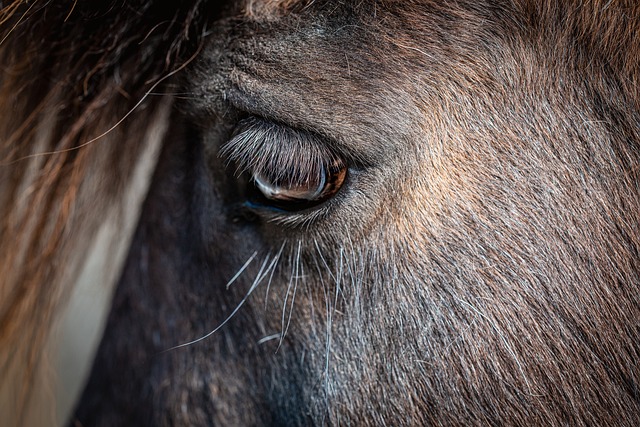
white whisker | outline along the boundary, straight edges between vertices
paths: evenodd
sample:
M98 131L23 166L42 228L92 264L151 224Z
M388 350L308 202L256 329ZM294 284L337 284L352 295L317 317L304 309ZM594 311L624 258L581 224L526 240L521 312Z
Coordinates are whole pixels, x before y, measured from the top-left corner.
M283 333L283 337L285 336L289 328L292 316L294 305L298 284L300 278L304 277L304 271L301 275L300 270L304 268L300 262L301 246L301 241L298 241L298 248L296 257L295 268L295 276L293 292L290 306L289 315L286 327Z
M268 254L265 258L256 276L255 282L256 281L260 282L268 273L269 275L269 269L273 263L265 270L265 266L266 266L271 256Z
M316 239L314 239L314 244L319 257L324 262L322 267L318 261L318 257L313 257L314 264L316 268L317 274L317 278L320 282L322 289L326 289L325 275L328 271L329 276L333 279L333 275L329 268L327 263L324 257L321 252L320 248ZM307 286L308 300L310 302L310 306L311 326L314 338L318 336L316 325L318 322L316 318L315 307L315 302L311 290ZM322 268L326 268L326 271Z
M334 275L331 270L331 269L328 264L320 249L318 244L317 239L314 239L314 244L318 253L319 256L323 263L326 268L326 270L330 276L334 281L338 281Z
M257 255L258 253L256 250L245 263L232 278L228 281L226 285L226 289L230 289L229 288L238 278L246 269Z
M272 262L273 266L273 269L270 265L271 270L265 293L265 312L267 308L268 299L268 296L270 288L276 267L277 262L279 261L282 253L286 244L286 241L284 241L275 257L274 258Z
M165 353L173 350L191 345L199 342L209 337L215 333L222 328L225 324L229 322L244 304L252 293L257 287L261 281L266 275L261 273L269 258L268 256L263 263L260 271L253 282L249 290L243 298L232 312L221 324L211 331L205 335L199 338L186 343L181 344L170 348L163 351L160 353ZM252 257L255 257L255 253Z
M331 306L330 286L323 286L325 301L326 317L327 315L326 326L325 351L324 382L325 396L325 405L329 408L329 397L330 393L329 386L330 388L329 377L330 353L332 338L333 313L334 311ZM342 266L343 251L341 247L340 254L340 259L339 263L340 267L339 274L333 277L336 284L341 280Z
M158 96L190 96L194 98L195 98L195 93L187 92L151 92L147 94L149 95Z
M275 339L279 339L281 337L281 333L277 333L272 335L266 336L260 339L258 342L259 345L264 343Z
M298 274L300 255L301 245L301 241L298 241L297 253L295 261L291 263L292 270L290 276L285 297L283 304L282 311L281 326L282 334L278 348L279 349L283 341L286 334L285 323L288 330L289 323L291 318L291 311L293 308L293 300L295 297L295 289L297 288ZM289 322L285 322L287 305L292 288L294 289L292 296L291 309L290 308Z

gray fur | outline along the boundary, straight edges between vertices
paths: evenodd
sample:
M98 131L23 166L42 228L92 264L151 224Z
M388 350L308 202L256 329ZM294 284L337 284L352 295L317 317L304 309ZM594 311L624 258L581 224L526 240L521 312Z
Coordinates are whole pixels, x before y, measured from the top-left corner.
M538 2L317 1L247 3L216 23L184 85L191 99L181 104L150 192L94 371L76 418L84 425L521 425L634 426L640 422L640 299L639 294L640 194L638 190L640 123L638 105L640 13L637 6L619 2ZM314 156L335 152L350 166L347 181L335 197L305 211L284 213L245 204L251 185L220 152L244 118L254 116L317 137ZM231 156L248 168L258 160L250 144L234 141ZM203 336L225 321L224 327L197 343L163 351Z

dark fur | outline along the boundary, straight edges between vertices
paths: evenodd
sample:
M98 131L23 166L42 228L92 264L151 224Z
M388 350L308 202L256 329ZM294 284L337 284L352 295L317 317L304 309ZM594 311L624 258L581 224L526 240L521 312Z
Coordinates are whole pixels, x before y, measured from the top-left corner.
M633 425L640 423L640 240L639 143L640 11L635 2L437 2L412 0L341 2L252 1L230 6L226 17L212 24L197 60L182 78L180 91L189 97L178 103L88 387L73 420L81 425ZM245 204L255 190L240 170L302 164L317 165L324 152L341 157L350 167L346 183L335 197L306 211L290 213ZM251 139L233 139L252 115L292 130L284 133L284 153ZM225 323L208 338L179 348L172 347L201 337ZM297 140L310 144L307 159Z

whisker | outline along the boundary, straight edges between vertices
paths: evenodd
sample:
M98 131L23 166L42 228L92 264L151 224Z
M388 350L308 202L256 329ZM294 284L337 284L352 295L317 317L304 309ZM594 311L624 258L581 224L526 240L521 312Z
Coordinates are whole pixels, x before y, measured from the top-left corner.
M316 328L316 325L318 322L316 318L315 307L315 302L311 291L308 286L306 288L308 296L310 314L311 318L311 325L313 336L316 337L318 336L318 332ZM319 279L322 289L326 289L325 272L322 267L318 261L318 257L313 257L313 259L317 274L317 279ZM323 261L324 266L329 273L329 277L333 278L333 275L330 270L327 263L322 254L320 248L318 244L317 239L314 238L314 245L319 256Z
M192 92L149 92L148 95L161 96L166 96L164 95L173 96L191 96L195 97L196 94Z
M229 288L238 278L246 269L255 258L259 252L255 251L249 258L245 263L238 271L228 282L226 285L226 289L230 289Z
M211 336L218 331L230 321L244 304L262 280L267 274L261 274L265 266L268 261L269 257L267 256L259 272L253 282L251 287L243 298L229 316L219 325L211 331L205 335L197 339L164 350L159 354L163 354L167 352L194 344L206 339Z
M284 328L286 313L286 309L287 303L291 289L294 275L294 263L290 261L292 257L291 254L289 258L292 270L289 276L289 279L287 289L283 303L282 309L281 326L281 332L284 332ZM281 344L284 337L284 334L278 347L279 348Z
M270 257L271 257L269 253L265 258L257 274L256 275L256 281L260 281L268 274L269 266L265 271L265 267L269 261Z
M286 293L285 298L283 302L281 322L281 326L282 336L280 342L276 351L280 348L284 339L285 335L285 324L286 312L287 304L291 290L294 284L294 279L297 283L297 273L299 257L299 254L301 242L298 240L298 254L295 262L291 262L291 266L292 270L290 275Z
M271 270L265 293L265 311L267 310L268 298L268 296L270 288L276 267L277 262L279 261L282 253L286 244L286 241L284 241L281 246L278 252L272 261L273 267Z
M318 240L314 238L314 244L319 256L323 263L326 268L326 270L330 276L334 281L338 281L337 280L335 276L332 272L331 269L328 264L325 257L324 257L317 241Z
M264 343L275 339L279 339L281 336L280 332L272 335L266 336L260 339L258 342L259 345Z
M295 276L293 292L290 306L289 315L286 327L283 333L283 339L286 334L289 328L292 316L294 305L295 298L297 290L298 284L298 280L302 277L304 277L304 273L300 274L300 270L304 268L303 267L300 262L301 245L301 241L298 241L298 248L296 257L295 268Z
M329 286L323 286L325 301L326 314L327 318L326 325L325 354L324 379L325 399L325 406L329 407L330 384L329 379L330 353L332 338L333 314L335 310L335 305L332 310L330 295L331 291ZM335 279L336 286L339 286L338 283L341 279L342 275L343 255L344 255L343 248L341 248L339 253L340 257L338 274L336 274Z

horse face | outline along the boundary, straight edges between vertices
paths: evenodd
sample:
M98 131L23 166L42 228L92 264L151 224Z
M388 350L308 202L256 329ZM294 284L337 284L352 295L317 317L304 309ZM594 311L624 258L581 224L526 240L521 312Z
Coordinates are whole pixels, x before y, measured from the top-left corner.
M119 422L240 425L357 424L361 425L502 424L605 424L612 419L638 420L638 275L637 112L630 93L621 89L633 79L620 56L608 56L604 28L618 19L618 12L593 5L598 21L570 5L549 7L523 4L444 5L427 2L363 2L348 4L321 2L250 2L217 23L182 84L189 98L179 104L115 301L94 373L77 416L89 424Z

